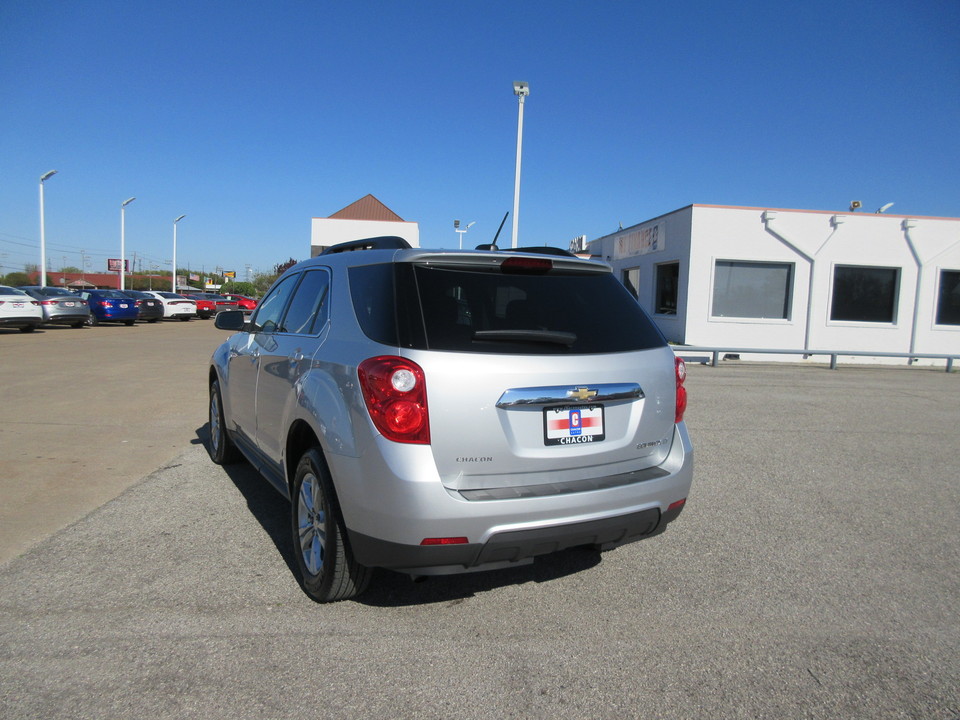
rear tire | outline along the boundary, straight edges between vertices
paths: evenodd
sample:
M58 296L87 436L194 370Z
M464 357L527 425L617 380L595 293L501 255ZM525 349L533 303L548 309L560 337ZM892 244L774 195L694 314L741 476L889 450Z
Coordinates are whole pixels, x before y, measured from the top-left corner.
M127 321L125 321L124 324L128 326L133 326L135 323L135 321L131 320Z
M242 458L241 454L229 436L226 430L226 419L224 415L219 380L214 380L210 386L209 419L210 437L208 447L208 452L213 462L219 465L229 465L237 462Z
M29 325L27 326L23 326L19 328L20 332L25 333L29 333L34 332L37 326L33 325Z
M346 541L346 531L329 471L319 449L313 448L305 453L298 464L291 494L291 527L295 555L304 591L317 602L330 602L352 598L363 592L369 586L372 570L356 562Z

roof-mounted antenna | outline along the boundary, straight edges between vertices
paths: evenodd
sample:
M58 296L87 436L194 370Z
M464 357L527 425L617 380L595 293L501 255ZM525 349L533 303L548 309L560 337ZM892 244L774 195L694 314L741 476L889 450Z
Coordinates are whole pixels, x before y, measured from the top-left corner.
M502 229L509 214L509 211L507 211L504 216L493 239L493 240L490 244L491 248L484 248L487 249L497 249L496 243L500 233Z

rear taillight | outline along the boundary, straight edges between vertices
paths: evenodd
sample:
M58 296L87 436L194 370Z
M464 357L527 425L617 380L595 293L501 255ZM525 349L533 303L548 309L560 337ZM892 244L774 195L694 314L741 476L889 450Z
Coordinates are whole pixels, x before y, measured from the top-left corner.
M676 356L675 361L676 389L676 399L675 420L676 424L682 421L687 404L687 393L684 384L686 376L686 370L684 361L680 358Z
M419 444L430 444L430 432L424 371L415 363L396 356L380 356L363 361L358 368L360 385L369 414L377 430L386 438L395 442Z
M60 301L56 300L48 300L44 301L41 301L40 305L58 305Z

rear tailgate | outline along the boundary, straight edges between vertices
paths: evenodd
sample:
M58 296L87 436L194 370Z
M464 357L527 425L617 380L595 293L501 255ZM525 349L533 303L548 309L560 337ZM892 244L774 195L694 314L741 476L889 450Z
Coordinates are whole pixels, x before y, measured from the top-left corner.
M445 486L456 490L518 487L612 476L656 466L665 460L673 433L675 405L675 384L672 352L666 347L630 353L585 357L490 356L440 353L404 353L424 369L427 387L432 447L437 468Z

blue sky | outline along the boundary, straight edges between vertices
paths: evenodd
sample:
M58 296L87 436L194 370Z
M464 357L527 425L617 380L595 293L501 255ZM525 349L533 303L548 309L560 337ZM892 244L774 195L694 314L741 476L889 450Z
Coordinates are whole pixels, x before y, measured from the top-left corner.
M456 247L453 220L474 221L465 244L488 242L513 202L517 117L513 80L530 82L524 116L519 243L565 246L577 234L594 238L693 203L844 211L855 198L869 211L893 201L892 214L960 217L960 2L953 0L776 3L764 2L404 2L143 2L139 0L5 0L0 5L0 259L5 273L39 261L38 177L51 168L60 172L45 183L47 254L54 267L79 264L83 248L96 272L120 252L120 203L135 195L126 212L126 256L169 269L175 216L186 214L177 231L180 267L270 270L277 262L309 256L310 225L371 192L404 219L419 222L423 247Z

